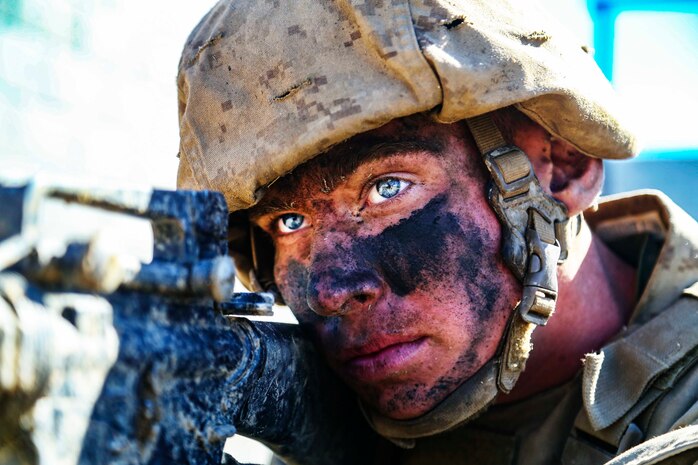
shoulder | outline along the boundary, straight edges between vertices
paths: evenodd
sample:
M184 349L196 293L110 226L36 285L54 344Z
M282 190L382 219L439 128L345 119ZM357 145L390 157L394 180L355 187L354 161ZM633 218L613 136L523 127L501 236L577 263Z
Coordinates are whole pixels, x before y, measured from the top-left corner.
M585 361L582 387L583 407L575 423L576 435L573 435L573 444L586 437L584 447L598 448L604 452L612 464L693 464L698 458L698 282L685 290L679 298L649 321L631 326L626 332L598 353L588 355ZM574 444L578 450L581 444Z

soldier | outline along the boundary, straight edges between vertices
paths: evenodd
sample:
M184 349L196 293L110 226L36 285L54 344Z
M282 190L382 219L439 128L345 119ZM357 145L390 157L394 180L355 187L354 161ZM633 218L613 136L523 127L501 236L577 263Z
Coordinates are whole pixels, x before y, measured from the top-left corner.
M505 1L404 0L351 2L339 0L280 2L220 1L193 31L183 53L178 76L181 141L179 187L221 190L229 202L231 245L241 281L254 290L271 290L293 310L335 372L356 392L369 425L395 445L390 463L508 464L693 463L698 459L698 304L698 231L696 223L661 193L642 193L598 202L603 178L602 159L631 158L638 151L607 82L585 50L528 3Z

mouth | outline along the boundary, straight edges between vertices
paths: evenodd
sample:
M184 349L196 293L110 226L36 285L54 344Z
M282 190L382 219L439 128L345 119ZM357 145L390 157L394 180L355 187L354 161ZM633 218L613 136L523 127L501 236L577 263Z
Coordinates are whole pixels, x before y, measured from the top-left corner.
M346 352L348 354L344 360L342 366L346 374L355 379L368 382L394 377L398 377L408 372L409 365L413 364L427 346L427 336L397 342L377 343L368 344Z

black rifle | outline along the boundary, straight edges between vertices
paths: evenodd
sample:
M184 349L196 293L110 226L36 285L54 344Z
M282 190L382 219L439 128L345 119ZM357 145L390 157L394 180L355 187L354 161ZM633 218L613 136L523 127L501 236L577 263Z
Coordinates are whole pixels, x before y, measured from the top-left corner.
M365 425L352 394L327 371L298 326L248 321L239 315L269 313L274 298L269 294L232 294L234 266L227 253L227 207L222 196L214 192L162 191L142 192L48 187L31 184L15 186L0 185L0 464L192 464L237 463L221 452L226 438L238 433L263 441L290 463L315 464L369 463L378 439ZM37 213L40 203L50 198L87 205L122 215L132 215L150 220L154 238L153 262L130 269L119 264L119 257L103 253L90 242L66 244L65 253L47 259L38 253Z

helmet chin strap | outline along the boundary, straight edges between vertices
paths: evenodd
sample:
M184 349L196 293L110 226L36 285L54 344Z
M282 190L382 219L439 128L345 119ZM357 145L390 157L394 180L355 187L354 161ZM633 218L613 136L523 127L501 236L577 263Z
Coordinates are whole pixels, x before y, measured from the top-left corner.
M532 347L531 338L536 327L545 325L554 312L557 298L557 265L567 258L569 244L581 229L581 214L569 219L566 207L543 190L525 153L516 146L508 145L488 113L466 120L491 178L487 191L488 199L502 226L502 255L507 265L523 286L522 298L513 311L496 355L473 376L464 382L442 402L429 412L417 418L406 420L394 420L383 416L362 404L362 408L368 421L377 432L403 447L412 447L415 438L428 436L452 429L475 417L493 402L499 392L510 393L524 369Z
M535 174L527 155L518 147L506 144L490 113L466 120L492 180L488 187L488 199L500 222L503 230L502 255L507 265L523 285L523 297L514 310L501 343L497 385L500 392L509 393L523 371L531 349L531 338L535 327L545 325L554 312L557 298L557 265L567 258L570 239L578 234L581 224L581 217L568 218L566 207L543 190Z

